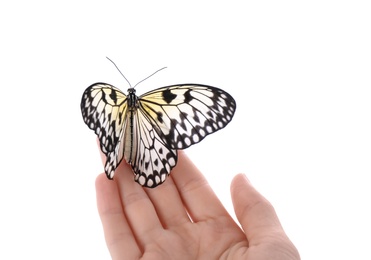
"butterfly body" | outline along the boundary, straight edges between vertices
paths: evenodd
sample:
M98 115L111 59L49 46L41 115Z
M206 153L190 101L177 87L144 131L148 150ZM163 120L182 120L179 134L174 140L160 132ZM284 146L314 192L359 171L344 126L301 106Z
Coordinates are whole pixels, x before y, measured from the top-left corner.
M155 187L164 182L171 170L177 164L177 150L186 148L200 141L210 134L226 126L234 115L236 104L233 98L223 90L210 86L198 84L184 84L167 86L146 93L138 97L134 88L129 88L127 96L117 88L107 83L95 83L86 89L83 95L81 103L81 109L84 121L98 136L102 152L107 156L105 171L109 179L113 178L114 172L123 158L131 165L137 182L146 187Z
M136 112L138 104L138 98L135 93L135 89L133 88L129 88L128 91L127 101L128 113L129 113L127 119L130 121L125 124L127 128L125 131L125 136L124 157L126 161L130 164L131 164L136 152L135 148L136 148L135 140L137 140L137 136L135 136L136 131L134 130L135 125L134 123L136 119Z

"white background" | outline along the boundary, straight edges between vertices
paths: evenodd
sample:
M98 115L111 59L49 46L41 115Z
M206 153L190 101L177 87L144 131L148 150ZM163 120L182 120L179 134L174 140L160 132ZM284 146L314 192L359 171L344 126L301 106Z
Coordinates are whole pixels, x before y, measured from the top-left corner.
M161 86L179 83L201 83L220 87L232 94L237 102L237 113L229 126L186 151L203 172L229 211L234 215L229 193L229 183L236 173L245 172L252 182L274 205L285 229L304 259L370 259L371 209L370 175L371 171L371 73L371 9L367 1L182 1L37 1L3 1L0 5L0 114L1 118L0 237L0 259L109 259L95 203L95 178L102 168L93 132L83 123L79 106L83 90L94 82L103 81L125 90L129 86L105 56L113 59L133 85L164 65L168 68L136 87L139 94Z

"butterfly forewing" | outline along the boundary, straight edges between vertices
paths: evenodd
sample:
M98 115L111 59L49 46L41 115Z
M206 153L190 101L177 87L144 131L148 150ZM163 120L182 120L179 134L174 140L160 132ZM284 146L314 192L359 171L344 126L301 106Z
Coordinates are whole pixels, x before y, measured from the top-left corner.
M111 85L104 83L95 83L86 89L83 95L81 103L81 108L83 119L90 129L94 130L98 137L100 142L102 152L107 155L108 152L114 151L122 135L122 132L125 128L125 124L127 113L126 95L122 93L119 89Z
M195 84L186 84L182 85L176 85L165 87L146 93L140 97L140 109L144 110L160 137L173 149L185 149L191 145L199 142L208 135L219 130L227 125L233 117L236 107L234 99L227 93L220 89L210 86Z

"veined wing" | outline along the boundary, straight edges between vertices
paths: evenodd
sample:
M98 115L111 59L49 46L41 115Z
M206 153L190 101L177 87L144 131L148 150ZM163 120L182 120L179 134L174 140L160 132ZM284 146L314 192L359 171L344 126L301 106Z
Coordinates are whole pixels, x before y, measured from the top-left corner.
M231 95L224 91L218 88L205 85L195 84L184 84L180 85L174 85L161 88L149 92L139 97L139 108L147 119L151 122L158 136L172 149L184 149L194 144L199 142L208 135L225 127L231 120L234 114L236 107L235 101Z
M167 143L159 136L158 131L155 130L153 124L144 113L144 111L138 108L134 122L136 124L134 127L137 144L135 157L131 164L135 175L135 181L136 181L143 186L152 188L164 182L166 178L170 173L171 169L177 164L177 152L175 149L171 149Z
M90 129L94 130L99 139L102 152L107 155L116 150L122 137L127 115L127 108L126 95L122 93L119 89L109 84L103 83L95 83L86 89L82 97L81 108L83 119ZM119 160L121 162L122 155Z

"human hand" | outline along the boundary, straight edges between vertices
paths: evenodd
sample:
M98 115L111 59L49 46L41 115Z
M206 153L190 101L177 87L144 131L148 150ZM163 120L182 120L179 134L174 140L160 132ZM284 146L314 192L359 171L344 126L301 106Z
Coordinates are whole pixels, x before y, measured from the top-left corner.
M300 259L299 253L286 235L272 206L266 199L253 188L245 176L239 173L233 180L231 186L231 194L235 212L242 229L233 220L216 196L204 177L185 154L180 151L178 163L166 181L154 189L143 188L134 181L132 171L129 165L123 162L116 171L114 182L108 180L104 174L99 175L96 180L97 204L105 235L106 243L112 259L237 259L260 260L272 259L289 260L296 260Z

